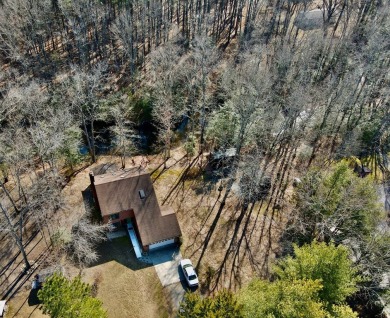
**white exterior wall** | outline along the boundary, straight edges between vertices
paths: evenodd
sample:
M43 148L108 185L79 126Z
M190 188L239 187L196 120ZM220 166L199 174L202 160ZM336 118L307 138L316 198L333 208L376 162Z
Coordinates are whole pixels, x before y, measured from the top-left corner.
M155 249L167 246L167 245L171 245L171 244L175 243L175 239L170 239L162 241L152 244L149 245L149 250Z

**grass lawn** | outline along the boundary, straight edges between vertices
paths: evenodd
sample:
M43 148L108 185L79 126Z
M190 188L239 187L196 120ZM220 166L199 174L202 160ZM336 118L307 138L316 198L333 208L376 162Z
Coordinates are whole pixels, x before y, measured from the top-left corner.
M97 285L97 297L103 301L103 306L107 309L108 317L117 318L139 318L168 317L168 305L163 293L163 289L153 266L149 266L137 261L133 251L128 237L124 237L105 242L99 247L99 253L101 257L98 263L91 266L83 271L83 280L91 284L95 282Z

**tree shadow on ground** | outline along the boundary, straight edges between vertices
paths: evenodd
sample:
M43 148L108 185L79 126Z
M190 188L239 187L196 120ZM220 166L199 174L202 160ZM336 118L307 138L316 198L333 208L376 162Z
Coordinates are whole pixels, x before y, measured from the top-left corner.
M92 171L95 176L99 175L104 174L111 171L115 171L119 170L120 167L115 163L102 163L104 164L99 164L95 166L92 170Z
M24 277L31 275L27 272L23 271L17 272L22 267L24 263L23 259L18 261L19 253L11 260L14 264L11 264L14 268L9 271L11 272L6 273L4 272L2 277L3 281L0 285L0 293L2 300L12 295L18 291L21 285L19 284L26 278ZM28 246L37 235L39 232L37 229L32 235L25 244L25 248L29 247ZM34 250L37 245L42 241L42 236L35 244L35 245L31 247L30 251L26 252L28 257ZM38 257L38 259L42 256L42 252ZM15 276L11 281L11 278L13 275ZM14 263L19 262L15 265ZM32 271L30 268L30 272Z
M38 293L39 289L31 289L28 298L28 304L29 306L33 306L41 304L41 302L38 297Z
M175 181L174 184L168 192L162 203L164 205L165 203L169 201L170 197L179 189L180 189L180 186L184 186L184 182L187 180L187 176L191 169L198 161L201 155L200 154L194 158L193 159L193 160L189 162L187 166ZM172 167L176 164L175 162L175 164L170 167Z
M93 221L97 222L101 222L102 220L101 214L95 204L91 185L90 184L87 188L82 191L82 195L84 204L85 210L90 216L92 220Z
M39 268L40 264L42 264L49 255L51 250L47 249L48 250L45 250L40 254L36 260L36 267L34 266L28 271L23 273L24 275L19 278L17 287L13 290L9 290L6 295L2 295L2 299L6 299L7 298L8 300L12 298L20 291L23 286L27 286L29 285L25 285L29 280L30 282L31 277L35 274L36 268ZM37 306L37 304L33 304L36 302L37 298L35 300L36 295L34 291L33 293L32 290L29 295L15 313L12 317L12 318L17 317L20 311L25 304L27 302L29 306ZM33 311L31 312L34 312L37 307L35 307ZM28 316L30 317L32 313ZM36 292L37 294L37 289Z
M167 162L169 159L169 158L164 160L164 161L157 166L154 170L150 172L150 175L153 176L153 183L155 183L164 173L168 171L177 164L180 164L183 160L187 158L187 156L186 155L181 158L177 160L172 164L169 166L167 166ZM161 171L160 169L161 167Z
M229 177L229 176L231 172L231 167L217 167L213 166L210 162L207 162L203 168L204 172L204 181L209 184L215 184L219 182L222 179Z
M28 317L32 317L31 316L33 313L39 306L39 305L43 303L40 301L38 297L38 293L39 289L31 289L29 294L28 296L19 308L13 315L12 318L13 318L17 317L23 306L27 303L29 307L31 307L35 306L35 307L32 311Z
M204 230L204 229L207 225L207 223L209 220L215 208L219 202L221 196L221 192L219 192L217 199L216 199L214 204L210 207L203 218L202 218L200 226L197 231L195 235L193 236L192 243L188 245L185 251L192 248L194 250L190 257L192 257L196 254L203 245L203 243L202 243L197 247L199 248L194 248L194 247L197 243L199 237L200 239L201 234ZM198 205L199 207L201 204L203 200L204 196L204 195L203 195Z
M2 255L2 261L0 267L0 276L2 276L11 266L15 261L16 258L20 255L20 251L19 250L15 256L15 251L15 243L11 240L8 238L4 237L0 239L1 244L0 251L0 255ZM5 261L8 263L3 263L3 261Z
M97 252L99 256L98 260L87 267L93 267L110 262L111 261L115 261L134 271L146 268L153 265L142 262L137 259L134 251L132 245L128 236L125 236L105 241L101 243L97 246Z
M271 216L264 215L262 224L258 224L259 215L261 212L261 205L255 210L253 205L249 212L239 210L237 203L231 202L224 207L223 212L225 216L226 211L231 211L231 215L223 223L218 225L218 245L227 246L217 253L224 253L224 257L220 262L218 268L213 268L208 265L208 262L201 264L202 257L199 257L197 266L198 270L202 267L207 266L203 269L205 278L201 286L202 293L210 293L227 284L231 287L241 285L241 270L243 263L247 260L254 271L263 276L269 275L269 264L270 256L277 253L272 246L275 223ZM214 205L210 207L206 217L201 223L197 230L197 234L192 237L192 241L188 248L193 249L192 258L201 250L203 256L206 252L205 246L210 238L216 224L215 220L220 219L215 217L211 227L208 222L213 214L213 211L220 199L221 193ZM209 244L212 249L215 249L214 243L216 242L214 238ZM205 235L201 235L206 227L210 226L209 231ZM254 232L259 233L254 236Z
M218 188L219 194L218 199L223 188L222 183L223 176L220 171L207 170L207 161L204 166L199 156L189 162L188 166L176 180L163 201L163 204L172 204L172 201L179 201L178 209L181 209L182 204L187 200L187 196L190 197L191 192L194 191L196 195L201 196L201 199L193 211L196 215L198 208L202 207L202 202L204 198L211 195L212 191L216 191ZM207 213L206 221L214 209L216 201L212 208ZM192 168L196 168L196 172L192 171ZM219 183L219 187L217 188L218 183Z

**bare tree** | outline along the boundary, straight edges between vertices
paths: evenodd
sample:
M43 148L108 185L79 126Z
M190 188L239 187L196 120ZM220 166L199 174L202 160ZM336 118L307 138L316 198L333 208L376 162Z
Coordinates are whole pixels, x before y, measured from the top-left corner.
M69 80L68 87L66 87L67 97L71 104L81 125L84 136L87 142L88 149L91 157L92 162L96 162L95 127L95 121L100 118L102 111L102 96L106 77L105 73L106 66L103 64L98 64L89 71L84 71L73 67L73 73Z
M177 63L179 62L180 54L178 47L170 43L167 44L167 45L156 50L151 56L151 70L153 77L153 82L152 87L154 91L154 101L153 116L157 124L157 127L159 131L159 138L164 150L164 157L165 161L170 157L171 141L173 134L174 125L181 117L184 112L180 92L175 91L180 85L176 80Z
M38 227L47 245L50 246L53 242L53 236L58 227L57 219L58 215L56 215L57 211L65 206L62 193L61 193L64 180L58 173L57 169L52 169L47 173L35 179L31 186L26 190L27 192L29 209L32 211L31 215L31 219ZM47 232L49 238L45 237Z
M196 112L199 118L200 132L199 152L202 154L205 140L204 136L207 123L207 116L209 112L208 101L210 93L209 87L210 83L210 74L216 63L219 55L216 47L211 38L206 35L208 34L204 34L195 37L191 44L191 58L193 65L191 70L195 71L197 84L200 88L200 95L198 107L196 107ZM192 72L191 77L195 76Z
M109 224L102 225L93 223L90 218L91 217L87 212L72 226L71 233L71 241L67 244L66 248L69 254L77 263L81 269L85 266L97 260L98 260L99 256L96 250L96 246L101 242L107 239L106 232L111 229L111 225Z
M135 132L133 128L133 124L130 120L132 111L130 107L124 102L120 101L119 103L115 105L110 109L110 113L116 124L111 128L111 130L114 136L114 143L116 150L119 154L121 158L121 166L123 170L126 164L126 156L127 158L135 147L134 143L132 139L135 135Z
M24 220L27 210L24 208L19 209L8 191L0 180L0 185L2 188L3 193L2 195L7 197L8 201L9 202L5 202L5 199L1 199L0 206L1 213L0 222L0 231L3 233L10 234L13 240L17 246L23 257L24 262L25 266L25 270L28 270L31 266L29 261L27 255L24 245L23 235L24 225L25 225Z
M137 59L138 55L138 43L136 35L136 31L139 25L134 25L134 23L140 23L135 20L131 10L126 10L120 14L112 26L111 29L116 39L120 41L125 56L129 62L130 68L131 77L134 78L135 76Z
M267 105L265 95L261 94L267 86L258 80L260 72L266 71L259 67L259 61L254 57L236 68L229 68L224 75L224 82L229 93L228 100L226 103L234 119L225 125L226 133L230 134L233 138L233 143L230 145L235 148L235 155L233 161L230 166L228 178L225 183L225 191L220 201L220 205L216 215L208 233L206 236L204 245L200 256L198 266L201 261L207 248L226 203L227 199L238 176L240 163L243 156L243 148L253 135L253 132L259 127L264 109ZM263 82L269 84L270 82ZM242 215L245 215L244 211Z
M51 17L49 1L45 0L31 2L24 0L10 1L6 0L1 3L2 9L0 13L0 51L4 57L12 61L20 63L24 67L31 65L32 57L37 58L40 67L48 64L48 53L45 47L45 39L50 32L45 20Z
M36 81L21 82L9 87L3 102L5 124L4 126L5 130L16 131L28 138L28 145L24 145L31 150L30 156L36 158L39 162L44 173L47 168L47 164L52 168L57 168L58 161L64 155L63 151L66 143L69 150L73 147L77 149L77 144L70 142L72 138L72 132L77 132L78 129L69 108L57 101L58 91L50 91L46 83L40 83ZM12 148L12 144L4 140L9 133L4 133L2 139Z

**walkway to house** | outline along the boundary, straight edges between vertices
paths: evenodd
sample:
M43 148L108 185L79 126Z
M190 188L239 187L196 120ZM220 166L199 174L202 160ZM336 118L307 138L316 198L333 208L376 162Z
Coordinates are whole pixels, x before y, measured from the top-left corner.
M127 230L135 253L137 258L138 259L142 258L142 250L137 238L133 225L130 219L127 219Z

